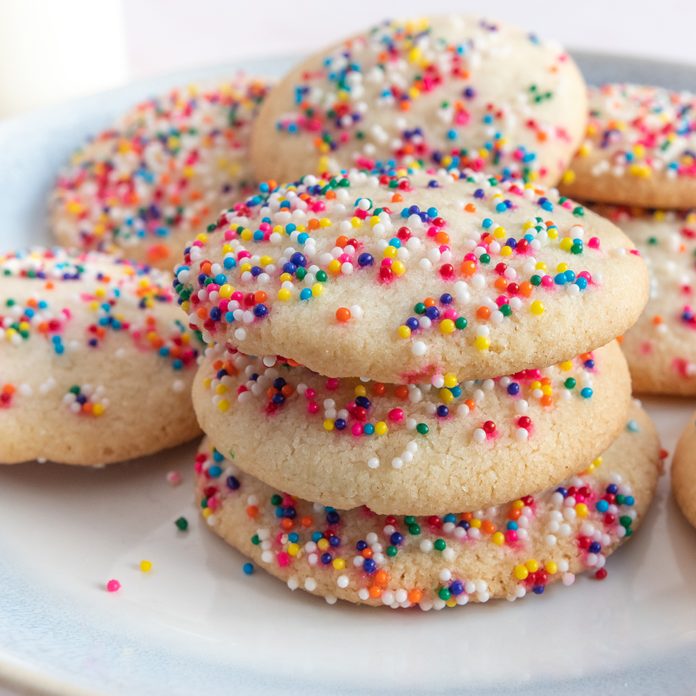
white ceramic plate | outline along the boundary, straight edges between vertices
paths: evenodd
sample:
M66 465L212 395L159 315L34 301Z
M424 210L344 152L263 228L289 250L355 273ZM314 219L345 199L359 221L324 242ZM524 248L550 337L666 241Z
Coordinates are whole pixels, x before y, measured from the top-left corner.
M289 590L260 571L249 577L242 572L243 558L209 533L198 519L191 491L193 445L146 459L94 471L38 463L0 469L0 682L48 693L155 694L437 692L538 694L579 693L686 693L696 682L696 535L676 509L664 476L654 507L637 537L608 561L609 578L600 583L583 577L571 588L556 587L512 605L502 602L437 613L327 605L320 599ZM125 106L174 84L244 69L261 74L281 74L292 61L279 59L168 77L0 124L0 249L47 241L44 200L58 166L84 137L107 124ZM696 89L696 68L579 53L578 57L590 81L626 79ZM693 400L649 400L647 404L670 451L694 407ZM174 468L184 475L184 484L173 489L164 478ZM123 589L112 595L103 589L108 578L119 578ZM191 521L190 532L180 533L173 521L183 514ZM146 575L137 568L142 559L152 560L153 570Z

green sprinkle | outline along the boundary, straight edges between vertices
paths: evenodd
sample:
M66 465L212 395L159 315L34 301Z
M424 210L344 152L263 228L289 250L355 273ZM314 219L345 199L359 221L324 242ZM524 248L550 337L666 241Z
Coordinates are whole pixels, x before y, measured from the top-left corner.
M438 596L444 601L448 601L451 597L451 593L449 589L446 587L441 587L438 592Z
M439 551L443 551L446 547L446 543L444 539L440 538L439 538L435 540L434 544L434 548Z
M184 517L183 516L176 519L175 522L176 527L181 531L187 531L189 526L188 520Z
M425 423L418 423L416 427L417 432L422 435L427 435L429 431L429 426Z

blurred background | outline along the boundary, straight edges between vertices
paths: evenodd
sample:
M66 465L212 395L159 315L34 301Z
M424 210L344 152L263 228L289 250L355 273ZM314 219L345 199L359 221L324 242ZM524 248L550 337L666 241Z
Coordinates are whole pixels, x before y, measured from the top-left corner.
M173 0L0 0L0 118L74 97L89 94L137 80L205 65L232 63L237 59L307 52L386 17L455 12L476 13L513 22L548 38L556 38L568 47L636 55L696 63L696 44L693 35L696 6L687 0L581 0L563 3L546 0L392 0L339 2L311 0L260 0L253 2L238 0L196 0L192 3Z

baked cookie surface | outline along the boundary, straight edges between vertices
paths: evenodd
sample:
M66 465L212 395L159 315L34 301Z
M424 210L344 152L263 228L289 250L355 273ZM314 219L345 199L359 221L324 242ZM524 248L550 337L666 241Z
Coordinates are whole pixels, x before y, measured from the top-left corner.
M653 425L645 413L635 406L624 431L605 453L590 464L586 471L540 494L524 496L503 505L474 512L441 514L428 517L377 515L365 508L342 511L308 502L277 491L241 471L204 440L196 460L196 495L209 528L268 572L287 583L290 589L300 588L333 602L339 599L376 606L433 608L439 609L497 598L518 599L529 593L541 594L550 583L573 584L577 573L592 572L598 580L606 576L605 560L642 522L654 494L661 464L659 441Z
M196 338L186 327L185 319L170 288L171 275L98 254L36 249L27 252L0 253L0 463L15 463L39 458L76 465L100 465L148 454L192 439L199 431L189 396L200 346Z
M251 358L221 347L208 350L195 379L193 397L199 424L220 452L263 481L299 497L344 509L366 505L378 513L435 514L445 509L476 509L545 488L578 471L609 446L625 423L630 401L630 381L624 357L616 343L551 368L528 371L500 379L458 383L451 373L426 385L395 385L351 379L326 378L274 358Z
M270 190L263 186L257 195L227 211L186 249L183 265L176 268L176 288L193 327L201 331L206 342L230 341L246 354L287 356L323 375L360 376L393 383L423 382L438 374L453 372L461 379L493 377L557 362L604 345L625 331L637 319L647 300L647 268L626 236L611 223L571 201L543 189L499 180L471 172L365 172L355 170L330 178L306 177L298 183Z
M603 206L599 211L621 227L636 245L648 266L651 280L650 297L646 308L636 323L623 337L622 346L630 367L634 390L643 393L686 395L696 395L696 212L650 211Z
M185 87L138 104L121 117L115 124L78 149L59 176L49 202L52 231L62 245L88 250L96 249L122 255L130 259L171 270L184 246L224 207L255 189L248 161L248 145L251 123L268 88L265 82L242 76L212 87Z
M675 498L684 515L692 525L696 528L696 418L692 417L688 425L681 436L674 454L671 471L672 490Z
M620 83L589 88L589 119L586 136L559 187L564 194L586 200L654 208L689 208L696 205L696 120L693 113L696 108L696 95L688 92L678 92L659 87Z
M259 178L287 182L304 175L352 167L371 168L377 162L411 166L466 167L522 177L551 185L556 184L579 144L585 126L587 102L585 82L571 57L556 43L542 41L533 33L473 16L445 16L413 21L387 21L315 54L290 71L271 92L253 129L251 152L253 165Z

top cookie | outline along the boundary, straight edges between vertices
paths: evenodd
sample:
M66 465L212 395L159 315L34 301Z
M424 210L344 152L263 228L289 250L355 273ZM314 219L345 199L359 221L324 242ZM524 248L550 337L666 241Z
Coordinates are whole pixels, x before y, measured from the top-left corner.
M574 62L561 47L515 27L470 16L450 16L411 21L387 21L311 56L287 75L270 94L253 129L251 153L254 170L259 178L291 181L307 173L334 171L350 167L371 168L376 162L466 168L518 175L547 184L556 184L579 144L586 123L586 85Z
M677 92L658 87L629 84L608 84L589 89L590 114L586 137L563 179L561 190L566 195L601 202L647 207L688 208L696 204L696 121L694 114L696 95L686 92Z
M219 210L255 188L248 165L248 143L252 120L268 88L264 82L239 76L212 88L185 87L139 104L123 115L116 123L79 149L59 176L50 200L51 227L59 242L66 246L107 251L162 268L171 269L184 246Z
M632 325L646 303L648 284L646 266L622 232L607 220L546 190L466 172L396 174L352 171L327 180L308 176L299 182L262 193L226 212L185 251L185 264L177 268L175 285L193 327L201 330L207 343L225 338L249 355L277 354L301 363L317 373L339 377L362 376L385 382L419 382L450 371L460 379L486 378L552 364L603 345Z

